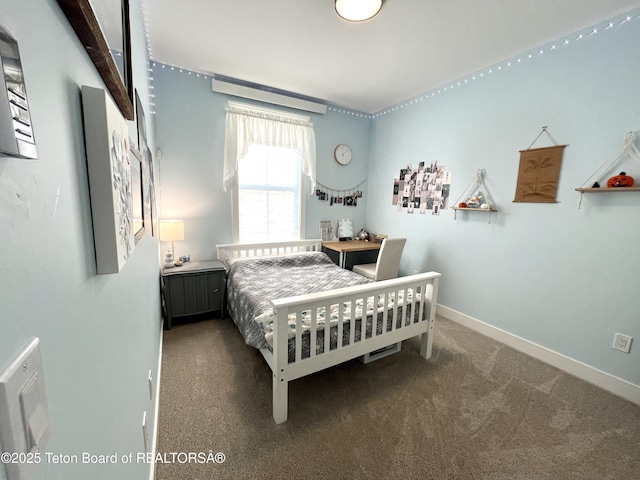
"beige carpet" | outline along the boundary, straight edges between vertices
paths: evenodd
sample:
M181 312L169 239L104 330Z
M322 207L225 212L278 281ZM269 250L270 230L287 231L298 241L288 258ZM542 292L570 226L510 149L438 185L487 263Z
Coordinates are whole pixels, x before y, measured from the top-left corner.
M289 422L276 426L271 415L271 372L259 352L245 345L231 320L214 319L179 325L164 333L158 448L168 462L157 464L157 480L254 479L523 479L640 480L640 407L619 398L447 320L438 317L432 358L428 362L420 358L418 337L403 343L402 352L366 365L353 361L289 383ZM225 454L225 463L206 462L209 452ZM186 462L188 455L202 455Z

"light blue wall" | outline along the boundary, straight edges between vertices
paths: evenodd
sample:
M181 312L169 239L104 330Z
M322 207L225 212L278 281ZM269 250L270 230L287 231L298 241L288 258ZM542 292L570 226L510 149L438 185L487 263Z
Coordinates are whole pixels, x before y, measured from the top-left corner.
M202 260L216 258L215 244L232 242L232 214L231 193L223 191L222 180L225 122L227 100L255 103L251 101L212 92L210 77L158 64L153 69L155 91L157 136L159 143L162 193L161 214L162 218L183 218L185 223L185 240L175 244L176 255L190 254L192 258ZM314 126L317 148L317 181L336 190L352 188L367 178L367 171L370 119L350 112L329 110L326 115L310 113L292 109L291 112L310 116ZM366 183L361 187L364 195L357 207L334 206L318 201L315 195L307 197L306 220L306 238L319 238L319 220L332 220L335 229L338 218L352 218L355 229L363 228L368 189ZM348 166L339 166L333 157L333 150L338 143L346 143L352 146L354 158ZM268 104L260 104L264 107L288 110ZM170 244L162 244L163 250L170 249Z
M624 17L597 26L599 32L577 40L578 33L525 54L509 68L506 62L457 82L441 93L369 119L331 110L325 116L312 114L318 145L318 181L336 188L349 188L365 178L364 199L357 208L330 207L310 197L307 207L307 237L317 237L319 219L354 218L354 228L409 237L401 267L403 274L434 269L443 273L440 304L640 386L639 350L635 344L628 356L610 348L616 331L640 338L640 307L635 299L640 287L638 244L640 237L639 193L589 195L578 210L579 195L576 190L603 164L621 154L624 133L640 130L639 60L640 18L622 24ZM185 218L185 240L176 244L176 254L190 253L196 259L215 258L215 243L232 242L230 194L223 191L221 183L226 96L211 92L210 78L158 64L153 69L156 98L156 119L161 161L162 216ZM487 169L485 183L499 210L488 225L486 215L461 212L456 222L450 209L438 216L400 213L391 204L393 178L402 166L437 161L453 172L451 202L460 196L473 179L478 168ZM559 143L566 144L556 204L513 203L520 151L529 146L545 124ZM338 167L331 155L336 144L345 142L354 147L354 161L347 167ZM545 136L535 146L551 145Z
M640 130L640 54L640 18L622 24L624 17L612 21L615 27L607 29L608 21L598 26L598 33L576 40L577 34L539 48L508 66L506 62L470 76L425 99L375 117L372 124L369 191L382 192L368 197L366 221L370 229L408 238L401 268L402 272L436 270L443 274L438 303L640 386L640 346L635 344L629 356L611 349L615 332L623 332L640 341L640 253L640 193L587 194L578 210L579 194L575 191L603 164L622 153L624 134ZM473 180L477 169L486 168L485 183L499 210L488 225L485 213L459 212L454 222L452 210L443 211L440 216L399 214L391 204L392 180L403 165L437 161L453 173L451 200L455 201ZM519 160L519 151L528 147L545 125L560 144L566 144L556 204L513 203ZM640 164L628 168L640 183ZM547 146L552 143L544 135L535 147Z
M147 379L150 368L156 382L161 329L159 290L158 242L148 234L139 242L120 274L96 276L80 91L81 84L104 88L102 80L56 1L21 2L13 0L0 0L0 23L18 39L39 155L37 161L0 157L0 370L4 368L34 335L40 338L53 435L45 451L55 454L82 455L83 451L94 455L143 451L142 422L143 412L147 411L149 429L153 433L156 399L150 400ZM34 479L149 479L150 465L51 464L45 460L36 468ZM146 51L139 0L132 0L134 82L148 111ZM153 123L148 121L149 136L153 139ZM131 122L131 134L136 135L135 123ZM5 480L4 469L0 467L0 479Z

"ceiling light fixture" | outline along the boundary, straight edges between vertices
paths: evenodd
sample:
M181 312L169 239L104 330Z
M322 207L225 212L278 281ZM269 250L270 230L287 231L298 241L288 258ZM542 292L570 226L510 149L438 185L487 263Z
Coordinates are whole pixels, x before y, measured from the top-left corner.
M376 15L380 10L382 5L382 0L335 0L335 9L338 15L347 21L356 22L366 21Z

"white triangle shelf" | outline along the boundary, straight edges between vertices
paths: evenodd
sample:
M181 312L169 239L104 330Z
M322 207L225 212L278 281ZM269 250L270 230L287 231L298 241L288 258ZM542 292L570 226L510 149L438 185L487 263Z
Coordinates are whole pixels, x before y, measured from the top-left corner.
M635 133L629 132L625 137L623 152L618 156L612 160L602 165L582 186L574 189L580 193L580 200L578 208L580 208L582 201L583 193L626 192L640 192L640 186L624 187L610 187L606 186L606 179L614 175L616 171L614 167L619 166L622 162L631 160L633 162L637 162L640 166L640 153L635 145ZM599 184L604 183L604 187Z
M474 179L454 204L453 208L455 221L457 216L457 211L468 211L489 213L489 218L488 223L491 223L491 214L497 211L489 193L484 184L483 178L485 173L485 169L478 169Z

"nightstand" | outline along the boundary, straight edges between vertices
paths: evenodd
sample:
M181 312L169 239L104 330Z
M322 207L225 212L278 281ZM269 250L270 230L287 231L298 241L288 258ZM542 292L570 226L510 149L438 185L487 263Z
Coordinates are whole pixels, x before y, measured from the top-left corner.
M172 329L172 318L219 310L222 312L226 279L226 270L222 262L215 260L207 261L192 261L177 267L162 269L162 293L165 304L165 328Z

